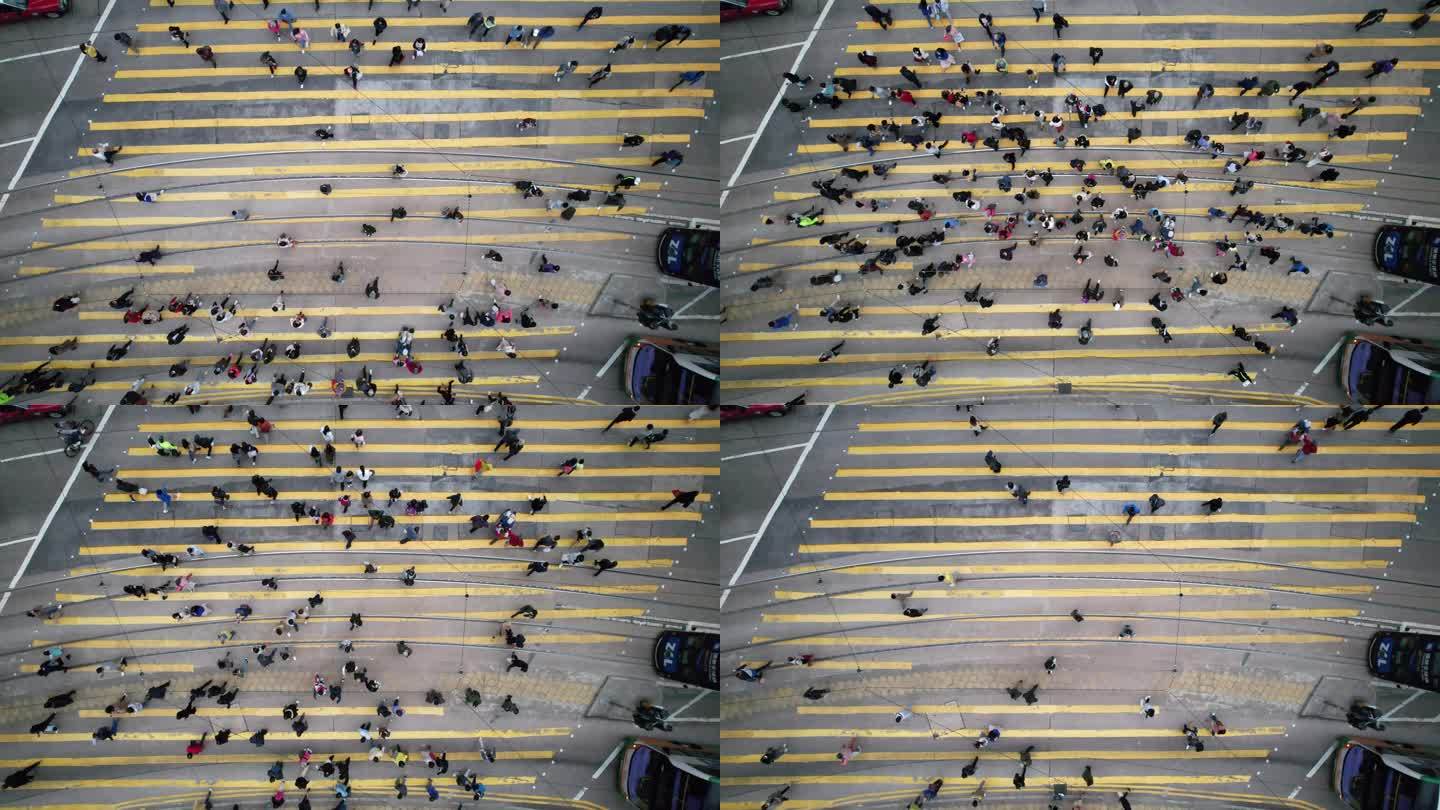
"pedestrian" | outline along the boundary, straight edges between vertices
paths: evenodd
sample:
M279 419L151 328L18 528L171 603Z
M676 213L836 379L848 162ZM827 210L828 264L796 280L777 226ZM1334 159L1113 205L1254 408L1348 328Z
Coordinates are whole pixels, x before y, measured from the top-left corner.
M297 80L300 89L304 89L305 81L308 75L308 71L302 66L297 66L293 72Z
M1367 11L1360 21L1355 25L1354 30L1358 31L1382 21L1388 12L1388 8L1380 8Z
M1373 78L1378 75L1391 73L1398 64L1400 60L1394 58L1374 61L1371 66L1371 70L1364 78L1368 80Z
M577 31L582 29L588 23L600 18L603 13L603 6L594 6L587 11L577 27Z
M686 71L679 74L678 80L669 88L668 92L672 92L682 84L688 84L693 86L701 79L705 76L705 71Z
M1145 696L1140 703L1140 709L1144 718L1149 719L1156 716L1157 711L1153 705L1151 696Z
M388 26L387 21L382 17L376 17L373 21L374 35L374 39L372 39L372 46L378 43L378 40Z
M213 49L208 45L203 45L196 49L196 53L203 61L212 65L212 68L218 68L218 63L215 59Z
M1206 516L1214 515L1223 509L1223 498L1217 497L1206 501L1202 504L1206 509Z
M81 53L99 63L107 62L107 57L96 48L90 41L86 41L79 46Z

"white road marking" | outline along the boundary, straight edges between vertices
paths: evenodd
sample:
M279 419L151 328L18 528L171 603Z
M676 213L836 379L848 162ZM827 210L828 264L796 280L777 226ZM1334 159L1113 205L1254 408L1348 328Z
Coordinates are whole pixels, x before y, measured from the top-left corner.
M1319 373L1330 361L1336 355L1344 341L1343 337L1337 341L1314 368L1312 371L1312 376Z
M810 452L833 412L835 406L833 403L827 406L795 464L790 474L759 527L743 557L720 596L719 605L722 609L733 587L742 575L760 541L791 487L797 478ZM834 0L828 0L825 11L827 12ZM821 19L825 18L822 12Z
M788 83L782 83L771 102L747 147L720 196L719 205L723 208L731 187L737 182L784 94ZM803 42L789 72L798 73L803 60L836 0L827 0L807 37Z
M755 451L723 457L720 459L722 462L732 460L761 455L798 448L805 447L808 443L799 443Z
M1297 786L1288 794L1287 798L1294 799L1298 794L1301 790L1301 786Z
M0 63L14 62L64 52L78 52L77 48L67 47L32 53L0 59Z
M1417 689L1403 701L1388 712L1378 719L1382 721L1388 720L1406 706L1426 692L1422 690Z
M30 142L30 146L9 183L4 194L0 196L0 212L3 210L13 191L18 185L36 151L39 144L77 76L82 65L88 58L77 51L75 55L75 60L70 72L36 133ZM109 0L96 22L88 40L93 41L104 27L109 16L116 4L116 0Z
M679 309L674 312L672 317L678 317L695 304L706 297L717 289L712 287L707 286L702 292Z
M1389 314L1393 314L1399 317L1435 318L1440 316L1440 312L1405 313L1393 313L1393 309Z
M1306 775L1306 779L1313 777L1328 760L1338 747L1338 742L1332 742L1312 767Z
M588 786L580 789L574 797L572 797L572 801L578 801L582 799L585 794L588 790Z
M628 342L620 345L612 354L602 367L596 372L595 377L599 378L604 376L618 359L628 346Z
M1297 388L1293 395L1296 396L1300 396L1308 388L1309 382L1306 382Z
M1405 298L1402 302L1391 308L1390 313L1392 315L1397 312L1416 298L1431 288L1431 285L1425 284L1421 284L1419 288L1415 290L1412 294Z
M0 143L0 148L12 146L30 142L34 140L33 136L28 138L24 138L4 143Z
M755 536L753 533L735 537L720 541L721 545L737 542L749 539Z
M25 537L3 542L0 542L0 547L14 545L34 540L34 535L29 537Z
M738 136L720 141L720 145L726 145L732 143L757 137L755 133Z
M672 713L669 719L673 720L709 694L709 692L701 691L696 694L693 698L679 709Z
M591 390L592 386L587 386L580 391L577 398L583 400L588 394Z
M609 754L592 775L592 780L598 778L618 756L624 746L623 741L616 745Z
M0 601L0 614L2 614L17 585L25 573L38 547L43 540L60 508L64 503L71 489L118 403L112 403L105 411L89 441L77 459L71 474L35 536L25 556L21 562ZM111 7L106 7L107 15ZM101 16L102 23L105 15Z
M777 51L806 45L808 41L799 41L792 43L739 53L720 57L719 61L723 61L735 59Z
M5 463L32 458L58 453L64 452L64 448L59 448L55 449L17 456L0 459L0 463Z

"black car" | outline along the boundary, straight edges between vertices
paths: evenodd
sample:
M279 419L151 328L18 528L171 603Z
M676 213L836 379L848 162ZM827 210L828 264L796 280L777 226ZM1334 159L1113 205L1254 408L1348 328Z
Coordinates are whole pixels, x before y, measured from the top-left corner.
M663 632L657 637L652 654L652 662L656 671L665 678L712 690L719 690L720 635L716 634L669 630Z
M1380 631L1374 634L1368 647L1366 664L1371 674L1387 680L1421 689L1440 692L1440 636L1407 632Z
M1380 271L1428 283L1440 283L1440 229L1415 226L1385 225L1377 231L1372 249L1374 262Z
M720 235L718 231L682 228L668 228L659 235L656 250L657 265L662 274L692 283L718 288Z

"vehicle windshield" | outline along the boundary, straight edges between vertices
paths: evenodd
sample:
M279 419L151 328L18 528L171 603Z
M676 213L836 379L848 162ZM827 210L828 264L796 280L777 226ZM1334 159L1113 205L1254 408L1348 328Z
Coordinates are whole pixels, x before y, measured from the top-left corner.
M1355 396L1366 402L1392 404L1424 403L1429 401L1429 390L1432 381L1430 375L1419 371L1395 361L1389 351L1366 340L1358 340L1354 346L1349 358L1348 379L1349 388Z
M715 391L715 382L706 375L695 371L677 361L673 355L650 345L643 345L638 349L634 360L631 384L633 398L651 404L707 404Z
M638 746L630 757L626 783L630 801L641 810L703 810L715 804L709 800L712 793L718 795L718 791L712 791L710 783L674 766L665 755L645 746Z
M1351 745L1345 752L1340 783L1342 799L1355 810L1436 810L1440 805L1440 785L1421 781L1390 768L1379 755L1359 745Z

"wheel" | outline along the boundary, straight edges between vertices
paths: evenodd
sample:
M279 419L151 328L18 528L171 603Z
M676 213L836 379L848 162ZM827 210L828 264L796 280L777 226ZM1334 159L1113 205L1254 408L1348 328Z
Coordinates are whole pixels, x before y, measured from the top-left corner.
M784 13L784 9L780 8L770 9L763 12L764 15L774 17L782 15Z
M83 443L75 443L73 444L68 444L64 449L64 455L69 458L74 458L80 453L83 448Z

